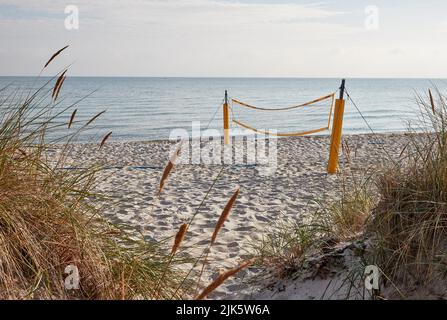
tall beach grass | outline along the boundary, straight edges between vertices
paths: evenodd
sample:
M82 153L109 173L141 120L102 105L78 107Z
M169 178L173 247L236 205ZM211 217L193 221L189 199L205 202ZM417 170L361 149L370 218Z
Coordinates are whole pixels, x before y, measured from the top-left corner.
M65 69L60 74L47 80L39 77L35 84L43 82L37 89L11 91L8 87L0 90L0 299L179 299L194 298L195 288L205 289L197 298L203 299L210 294L225 280L250 264L246 262L230 270L216 282L205 287L188 268L192 265L196 265L203 256L193 257L178 252L184 237L193 219L182 225L171 245L164 242L148 242L111 223L103 218L100 207L95 202L103 196L94 192L101 166L95 164L73 170L66 170L69 146L106 111L99 113L84 123L77 120L77 116L82 110L78 103L64 107L59 99L69 69ZM163 173L159 188L159 195L174 165L168 165ZM97 144L98 150L107 143L113 132L107 132ZM47 157L56 143L61 151L56 159ZM51 56L42 71L58 57L68 46ZM67 113L72 115L62 121ZM228 215L230 207L223 210ZM79 283L72 276L78 276Z
M416 103L420 111L419 121L410 123L405 137L407 141L392 160L388 154L384 155L385 161L375 170L362 173L360 178L344 180L338 197L320 203L319 208L310 219L298 222L281 222L269 230L261 242L255 243L253 253L257 260L256 264L277 277L290 278L302 271L305 262L337 244L359 242L363 243L359 258L363 266L374 265L378 267L381 273L381 289L373 292L372 296L385 299L420 298L438 298L447 296L447 207L447 99L439 90L430 91L424 95L417 95ZM356 274L356 283L347 283L356 287L364 287L364 270L350 270L349 275ZM344 168L341 173L349 172L349 168Z

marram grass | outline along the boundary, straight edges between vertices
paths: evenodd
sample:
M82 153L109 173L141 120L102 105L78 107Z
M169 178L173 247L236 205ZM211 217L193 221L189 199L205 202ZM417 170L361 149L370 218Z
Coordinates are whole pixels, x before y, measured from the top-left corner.
M165 242L147 242L108 222L102 217L100 206L95 206L95 199L101 199L101 195L95 193L96 178L101 169L98 165L72 170L59 170L65 165L70 144L76 141L78 136L106 111L98 113L85 123L76 120L76 115L83 111L76 103L63 108L58 98L69 70L65 69L59 76L50 79L33 92L7 92L8 87L0 90L0 299L179 299L194 298L193 287L201 287L200 278L194 282L194 272L185 272L192 263L195 267L203 256L192 258L183 253L178 253L186 233L194 218L182 225L175 238L171 250ZM79 289L70 289L65 284L67 267L75 266L79 272ZM179 149L164 170L158 191L159 196L181 150ZM58 158L48 162L47 153L54 143L59 143L58 148L62 151ZM199 298L203 298L213 292L224 281L211 283ZM227 272L223 280L228 278L249 265L245 263ZM51 56L42 71L69 47L66 46ZM102 148L112 136L109 131L98 144L98 149ZM72 112L66 122L59 120L67 112Z
M53 142L72 141L101 114L97 115L72 133L63 133L61 128L70 128L75 121L76 108L67 124L60 124L61 112L56 112L57 100L66 75L67 69L56 79L54 87L50 87L55 77L33 92L7 94L7 88L1 89L0 119L0 299L124 299L183 298L178 292L187 293L188 281L184 281L183 274L176 266L187 261L183 258L170 258L169 251L160 243L150 243L130 237L127 233L103 219L91 200L98 196L93 193L96 175L101 168L94 166L84 169L66 171L56 169L63 166L65 155L61 155L59 159L53 159L56 165L50 165L46 160L46 153L49 147L48 140ZM63 282L68 276L65 271L68 266L75 266L79 271L79 289L67 289ZM163 274L167 275L162 286L155 291L155 285ZM64 138L48 138L55 130ZM111 134L109 133L101 140L100 147L104 145ZM52 56L45 66L49 65L63 49ZM184 283L182 292L177 290L180 283ZM73 106L62 109L67 112Z

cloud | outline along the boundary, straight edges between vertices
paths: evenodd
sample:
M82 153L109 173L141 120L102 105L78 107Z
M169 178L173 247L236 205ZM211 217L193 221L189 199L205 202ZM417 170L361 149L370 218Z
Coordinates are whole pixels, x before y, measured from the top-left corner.
M1 6L15 9L4 13L0 23L0 36L3 42L10 50L7 59L13 57L20 66L20 72L32 73L32 66L46 57L47 53L70 42L72 56L62 61L68 64L76 59L76 69L79 73L98 74L181 75L214 75L236 73L253 73L257 68L254 63L259 64L259 70L267 64L275 66L275 59L284 59L306 49L304 43L309 41L335 39L339 33L352 32L352 28L329 20L344 14L320 5L282 3L244 3L237 1L199 0L102 0L98 1L82 0L62 1L58 0L22 1L2 0ZM67 31L64 27L64 7L69 4L75 4L79 7L80 29L76 31ZM4 63L0 68L13 73L11 64Z
M411 68L428 68L427 64L414 64L411 59L433 61L444 67L441 53L447 52L443 41L445 29L438 31L421 18L415 26L394 17L402 17L384 5L380 6L382 29L373 33L364 30L364 9L361 4L356 8L335 6L329 2L312 4L273 2L268 3L244 2L233 0L63 0L0 0L0 39L5 50L0 51L0 68L3 74L36 74L50 53L69 43L71 49L58 59L59 65L67 65L75 61L71 74L86 75L206 76L325 76L383 74L406 72ZM72 3L79 7L80 29L69 31L64 28L64 7ZM422 44L429 49L420 54L416 47ZM431 59L430 52L439 52ZM423 72L419 69L412 71Z
M233 1L201 0L129 0L125 1L113 0L103 0L93 2L89 0L66 1L44 0L37 1L24 0L20 2L9 0L2 0L0 7L9 8L15 8L15 10L9 10L2 15L10 21L17 18L17 12L22 13L22 18L27 16L31 19L35 15L57 16L63 14L63 8L69 4L77 5L84 19L98 19L105 23L131 25L142 23L149 23L162 25L213 26L232 25L239 26L257 24L296 23L318 19L326 19L343 13L323 8L321 5L312 5L275 3L271 4L261 3L244 3Z
M401 56L399 55L404 55L405 53L405 51L401 48L393 48L388 51L390 55Z

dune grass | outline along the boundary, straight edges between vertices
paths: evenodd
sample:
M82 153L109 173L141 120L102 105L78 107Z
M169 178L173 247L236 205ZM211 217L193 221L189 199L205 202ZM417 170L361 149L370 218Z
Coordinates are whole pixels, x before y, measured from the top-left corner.
M260 244L256 244L253 251L259 266L273 272L275 276L289 277L302 269L305 261L311 256L316 256L326 247L335 243L363 241L366 248L361 257L362 265L377 265L381 273L383 294L375 291L372 297L391 298L402 298L413 297L420 298L445 296L447 292L445 284L447 273L447 103L447 98L436 89L434 96L431 90L426 96L418 95L416 101L420 111L419 121L409 125L407 137L409 142L403 146L397 159L388 159L384 166L364 176L361 183L354 179L348 179L341 189L340 198L320 203L318 211L305 222L281 222L267 232ZM363 287L363 269L349 272L358 280L351 286L357 289ZM420 291L419 295L413 293Z
M375 201L370 193L370 185L365 182L351 189L343 188L340 198L317 202L318 209L312 212L310 216L300 221L291 220L278 222L267 230L260 241L251 242L252 255L257 258L256 264L270 273L275 277L284 278L292 277L299 272L309 259L325 253L337 244L357 239L364 231Z
M314 215L314 223L324 226L325 234L339 242L349 241L358 238L364 231L372 212L378 198L374 193L375 189L369 176L368 178L364 178L359 181L355 178L342 182L342 187L340 193L340 197L320 204L319 208Z
M76 170L62 170L66 156L64 152L50 163L47 158L53 143L65 141L71 142L87 128L87 124L78 124L78 128L70 133L66 127L77 121L72 117L69 124L60 121L61 114L74 106L59 109L56 100L65 76L53 78L34 92L22 92L16 91L7 94L7 87L1 90L2 97L0 107L0 299L67 299L71 298L90 299L181 298L187 291L188 281L176 291L183 279L183 273L177 269L178 264L187 262L185 258L170 259L168 250L158 243L149 243L135 238L102 218L99 210L94 205L94 199L98 197L93 191L100 167L96 165ZM68 267L77 267L80 279L78 288L67 289L64 282L70 278L70 272L66 273ZM154 291L155 286L162 274L166 275L163 285ZM61 149L66 150L67 146L62 144ZM104 138L99 148L105 143ZM53 80L57 84L52 87Z
M446 98L436 89L436 97L430 90L427 96L418 95L417 102L420 109L420 119L416 126L412 125L410 129L409 141L402 152L402 158L399 165L393 166L383 174L379 175L378 180L380 200L374 211L373 219L369 225L369 232L373 235L377 242L374 253L374 258L386 275L394 282L409 290L419 286L434 286L445 281L447 262L446 246L447 242L447 109Z
M311 225L307 225L294 221L280 221L269 228L263 236L260 241L253 241L251 244L251 251L254 258L256 258L256 265L261 268L270 273L268 276L280 278L286 278L291 276L300 269L303 263L309 256L313 254L318 247L323 242L318 234L319 228Z
M101 166L95 164L73 170L65 170L71 144L106 111L101 112L84 122L77 121L78 108L76 104L63 107L58 99L67 73L66 69L58 75L48 80L37 79L44 82L38 89L22 90L0 88L0 299L181 299L194 298L197 293L194 289L205 289L196 297L202 299L209 295L225 280L251 264L247 261L223 274L218 280L205 287L195 278L190 265L197 266L203 257L192 257L178 250L193 218L187 224L183 224L172 243L162 242L148 242L128 230L112 224L103 218L97 200L103 200L103 196L94 192ZM159 195L173 166L174 159L170 159L160 182ZM104 146L113 133L109 132L97 143L98 150ZM45 65L44 69L68 47L68 45L54 54ZM227 217L236 198L237 193L223 212ZM224 223L224 219L217 224L213 240ZM55 143L60 151L55 159L53 150ZM62 120L67 112L72 115L66 121Z

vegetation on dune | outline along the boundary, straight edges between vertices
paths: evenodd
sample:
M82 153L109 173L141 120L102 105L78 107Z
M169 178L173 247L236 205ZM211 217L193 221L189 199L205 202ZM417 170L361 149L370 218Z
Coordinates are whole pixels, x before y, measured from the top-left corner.
M417 126L410 129L413 133L409 138L408 145L403 149L400 165L391 166L389 170L378 176L378 188L380 196L380 200L373 212L373 218L367 229L374 237L377 243L374 252L375 261L393 282L401 284L405 290L412 290L419 286L436 286L440 280L445 281L447 262L446 248L447 242L447 108L445 97L437 90L437 99L429 90L429 95L425 98L421 96L416 97L420 110L420 121Z
M338 244L356 240L364 230L374 204L372 196L369 192L369 186L366 182L351 190L345 190L340 198L317 204L319 208L303 221L280 221L270 228L261 240L252 243L252 255L257 258L257 265L265 269L275 277L283 278L294 277L303 271L304 266L308 265L309 260L327 253Z
M259 266L278 276L289 277L303 271L303 266L312 258L341 243L361 241L364 245L359 258L363 265L377 265L382 275L382 293L374 292L375 296L384 294L386 298L425 297L446 295L446 287L438 284L445 282L447 266L447 165L447 107L446 98L437 90L435 98L430 90L428 96L417 96L417 103L420 108L420 122L409 126L408 143L400 152L398 159L390 159L385 167L369 175L360 183L355 179L351 179L343 186L340 198L320 203L320 208L312 217L304 222L283 222L276 225L265 235L260 243L255 243L253 252ZM363 269L351 271L359 273L356 286L363 286L364 276ZM413 294L416 289L426 293L421 295Z
M92 200L99 196L92 192L100 167L96 165L76 170L63 170L68 144L61 144L62 154L50 163L46 160L51 148L51 143L68 141L73 142L79 134L91 124L93 119L84 124L77 122L75 118L77 109L73 111L69 123L61 123L60 116L74 106L62 108L56 100L66 75L66 69L59 77L50 79L34 92L7 91L8 87L1 90L2 99L0 105L0 299L65 299L72 298L93 299L182 298L188 283L183 281L183 274L176 266L187 261L183 258L171 259L163 245L139 240L103 219ZM162 274L166 275L163 286L155 288ZM80 279L78 289L74 278L78 272ZM109 133L98 147L104 146ZM68 130L76 122L78 129ZM53 55L46 66L57 56Z
M192 258L179 250L192 219L187 224L183 224L171 245L165 242L148 242L105 220L96 201L102 197L94 192L97 175L101 168L97 165L71 170L65 170L69 145L105 111L99 113L84 123L76 120L78 112L75 104L62 108L58 98L68 70L64 70L58 77L50 79L34 92L11 91L4 87L0 91L0 299L168 299L193 298L199 288L205 289L196 297L202 299L209 295L228 277L249 266L251 262L246 262L228 272L205 288L194 276L190 266L197 266L203 257ZM162 176L159 194L172 168L171 159ZM48 155L52 154L54 143L59 143L60 155L48 162ZM98 150L104 146L112 133L108 132L98 144ZM55 53L45 65L46 68L67 46ZM72 111L68 123L60 120L65 113ZM226 218L237 196L224 210ZM224 219L217 224L213 241L224 222Z

